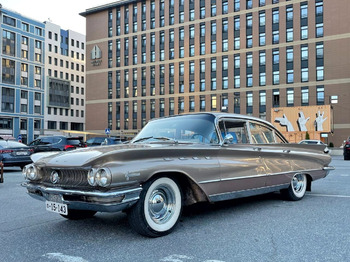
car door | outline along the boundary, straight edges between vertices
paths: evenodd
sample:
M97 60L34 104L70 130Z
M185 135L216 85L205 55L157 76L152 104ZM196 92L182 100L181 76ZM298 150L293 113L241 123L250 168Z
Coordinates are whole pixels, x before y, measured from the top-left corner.
M260 155L260 148L255 144L251 143L248 126L248 121L244 119L225 119L219 122L219 127L222 135L224 138L227 134L231 134L234 138L232 143L223 145L220 150L218 157L220 163L221 173L221 193L257 189L265 186L266 182L266 171Z
M252 141L256 146L260 152L260 156L267 174L266 179L266 187L270 187L275 186L282 185L290 182L290 177L288 176L295 168L292 157L290 154L290 149L286 146L289 144L284 144L283 138L278 136L277 132L273 128L266 125L262 123L254 122L250 122L249 125Z

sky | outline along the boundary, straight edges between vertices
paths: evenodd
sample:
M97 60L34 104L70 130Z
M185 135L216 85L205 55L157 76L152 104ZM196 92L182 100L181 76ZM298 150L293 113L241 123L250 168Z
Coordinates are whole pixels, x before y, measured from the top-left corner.
M69 29L86 35L86 29L85 18L79 15L79 13L83 12L87 9L98 6L114 2L117 0L0 0L3 8L12 9L10 10L15 11L29 18L42 22L46 21L50 21L55 24L59 25L62 29L67 30Z

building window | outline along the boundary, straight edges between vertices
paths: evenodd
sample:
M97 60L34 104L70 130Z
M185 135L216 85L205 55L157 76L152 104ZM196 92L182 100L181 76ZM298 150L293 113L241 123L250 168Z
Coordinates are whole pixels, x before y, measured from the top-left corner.
M301 19L309 17L308 16L308 5L306 4L302 4L300 7L300 17Z
M319 24L316 24L316 35L317 39L319 37L323 37L324 33L323 23Z
M301 102L302 106L310 105L309 104L309 91L308 87L302 87L301 90Z
M273 74L273 84L276 85L280 84L280 82L279 71L274 71Z
M280 94L278 89L274 89L276 90L273 90L273 107L279 107L280 105Z
M3 58L2 61L2 82L5 83L11 84L15 84L15 61Z
M240 48L240 37L235 37L234 40L234 48L235 50L239 50Z
M287 28L286 35L286 41L289 42L293 41L294 37L293 39L293 28L289 28L288 30Z
M1 100L1 111L4 112L12 113L14 112L15 94L15 90L12 88L10 88L2 87Z
M240 88L240 75L235 75L234 78L234 88Z
M234 0L234 10L235 12L240 11L240 0Z
M265 46L266 44L266 33L260 33L259 36L259 45L261 46Z
M294 104L294 89L290 88L288 88L287 91L287 106L293 106Z
M279 10L273 10L272 15L272 23L274 24L278 24L279 22Z
M319 66L317 67L316 68L316 80L319 81L323 81L324 79L324 66Z
M15 37L15 33L5 30L3 30L3 37L2 35L3 40L2 42L3 48L2 53L6 55L13 56L15 56L15 50L16 48L15 43L16 45ZM28 38L25 40L28 41Z
M301 39L304 40L308 38L308 26L302 26L301 29Z
M316 91L316 99L317 105L324 105L325 98L324 93L324 87L322 86L317 86Z
M289 84L294 82L294 72L291 68L291 70L287 70L287 83Z
M246 86L248 87L252 87L253 85L253 75L251 74L247 74L246 79Z
M274 44L278 44L279 42L279 31L277 30L275 31L273 31L272 39L272 43Z
M266 74L265 72L261 72L259 75L259 85L261 86L265 86L266 84Z

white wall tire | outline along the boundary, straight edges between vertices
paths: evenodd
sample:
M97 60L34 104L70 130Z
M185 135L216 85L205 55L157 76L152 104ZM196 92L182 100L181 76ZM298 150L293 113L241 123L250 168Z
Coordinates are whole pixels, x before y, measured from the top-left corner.
M144 184L144 188L140 195L140 199L131 209L128 214L130 225L140 234L151 237L157 237L169 234L175 227L181 214L182 208L182 193L176 181L168 177L159 177L161 178L154 179Z
M308 179L306 175L301 173L297 173L299 174L295 174L292 179L290 185L287 189L281 191L284 196L289 200L296 201L300 200L304 197L306 192Z

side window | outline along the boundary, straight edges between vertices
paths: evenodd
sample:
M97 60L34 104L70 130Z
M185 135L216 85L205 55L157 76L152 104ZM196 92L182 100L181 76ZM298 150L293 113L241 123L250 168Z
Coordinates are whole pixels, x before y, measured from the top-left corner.
M248 135L247 133L246 122L244 121L232 121L226 120L223 122L219 123L219 125L222 137L224 138L227 134L232 134L233 138L232 144L249 143Z
M273 130L270 129L265 126L255 123L249 123L250 130L253 141L252 142L256 144L261 144L274 143L276 142L274 136Z
M51 144L52 142L50 138L46 137L45 137L40 140L40 144L43 145Z
M53 138L52 139L52 143L55 144L59 143L61 140L61 138L55 137Z

